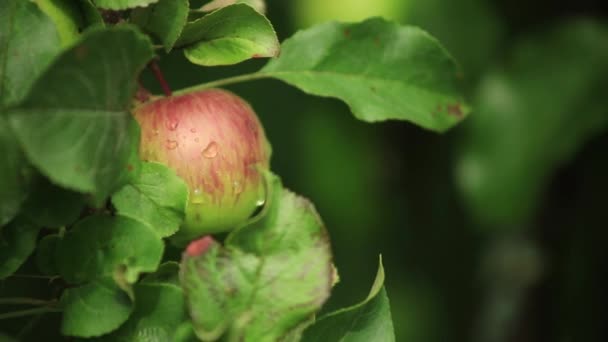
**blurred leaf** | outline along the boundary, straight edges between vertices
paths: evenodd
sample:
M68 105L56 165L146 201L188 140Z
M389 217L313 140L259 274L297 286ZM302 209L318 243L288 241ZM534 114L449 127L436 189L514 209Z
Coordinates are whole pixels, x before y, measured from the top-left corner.
M468 109L458 90L457 71L454 61L435 39L419 29L411 27L403 27L376 17L358 24L330 23L299 32L283 44L281 55L261 70L262 75L278 78L310 94L341 99L347 103L356 117L367 122L390 120L406 120L435 131L445 131L466 117Z
M467 80L476 79L479 73L484 70L491 61L497 49L504 32L503 18L499 16L495 9L496 5L492 1L484 0L409 0L407 14L404 18L407 24L417 26L427 31L439 40L452 54L462 67L464 75ZM463 26L463 20L467 22Z
M301 28L305 28L317 24L323 23L334 20L342 22L356 22L373 17L382 17L389 20L396 21L400 21L407 12L411 2L416 0L333 0L329 1L325 0L294 0L292 10L296 24Z
M551 175L556 168L571 159L586 141L604 129L608 123L608 99L605 95L608 84L608 27L592 21L579 21L563 25L549 32L527 39L515 47L506 67L498 68L484 78L477 95L477 112L467 126L468 134L463 142L457 173L459 183L467 203L477 218L488 224L517 225L530 218Z
M102 335L110 332L116 329L128 319L134 308L134 303L129 297L127 293L117 286L111 278L102 278L94 281L80 287L66 289L61 299L61 304L63 311L63 318L61 326L61 331L64 335L80 337L93 337Z
M140 272L153 272L157 269L161 259L164 247L162 240L149 227L138 221L126 217L118 216L113 217L99 215L89 217L76 224L64 237L59 243L56 254L56 263L61 275L70 283L79 283L95 279L104 276L111 276L119 271L124 272L127 283L135 283Z
M55 258L56 250L61 238L58 234L52 234L46 236L39 241L36 249L35 258L36 264L41 273L47 275L56 275L59 273L57 269Z
M73 0L35 0L41 10L51 18L55 25L63 47L69 46L77 40L79 36L79 28L83 26L83 20L78 2L74 2Z
M18 218L10 224L4 227L0 227L0 279L3 279L11 275L23 264L33 251L36 245L36 241L38 234L40 228L20 218Z
M59 51L60 43L60 37L51 19L47 16L33 2L20 0L2 0L0 4L0 48L0 108L15 104L23 99L33 84L48 66Z
M18 341L8 335L5 334L0 332L0 342L18 342Z
M310 202L282 188L279 180L274 178L271 182L272 192L262 218L232 233L223 248L209 237L191 243L183 257L180 278L187 300L195 331L200 339L216 339L227 331L231 340L275 341L299 326L318 310L328 297L332 284L333 273L329 243L327 234L315 210Z
M33 185L28 198L23 205L23 215L33 222L42 227L52 228L56 228L68 225L76 221L84 208L85 204L83 195L56 186L52 184L46 179L42 177L38 177L37 182Z
M174 284L152 283L145 284L139 284L134 287L136 300L134 310L128 320L118 330L107 336L102 340L107 341L122 341L126 342L141 341L173 341L180 324L188 319L185 304L183 290Z
M160 0L93 0L95 5L100 8L114 10L122 10L130 8L141 7L145 7L151 4L158 2Z
M342 341L355 342L359 341L363 342L374 341L395 341L393 326L388 298L384 286L384 271L381 258L377 275L369 295L364 301L354 306L336 311L322 317L305 331L302 341Z
M268 19L246 4L235 4L218 10L187 24L175 46L185 47L185 56L193 63L206 66L226 65L235 64L253 58L278 56L280 45L278 39L271 24Z
M56 184L78 191L93 193L97 199L105 197L117 187L121 174L125 173L131 145L138 143L138 138L129 134L130 126L136 124L128 111L135 88L135 81L139 72L153 55L151 44L147 38L130 27L122 26L117 28L92 30L83 35L83 40L60 56L35 84L24 102L10 114L9 119L14 131L30 161Z
M213 0L205 4L200 10L205 11L209 12L231 5L238 3L243 3L248 5L255 9L258 13L265 14L266 10L266 4L264 0Z
M161 164L143 162L140 176L113 195L112 202L120 215L138 220L150 226L162 237L166 237L176 233L184 219L184 213L188 197L188 188L184 181L176 175L174 171Z
M32 177L32 173L28 164L4 116L0 114L0 155L4 159L0 166L0 227L7 223L16 216L22 203L27 197Z
M150 33L161 41L165 48L166 52L170 52L187 22L189 7L188 0L160 0L158 3L144 8L136 8L131 13L131 20L145 31Z

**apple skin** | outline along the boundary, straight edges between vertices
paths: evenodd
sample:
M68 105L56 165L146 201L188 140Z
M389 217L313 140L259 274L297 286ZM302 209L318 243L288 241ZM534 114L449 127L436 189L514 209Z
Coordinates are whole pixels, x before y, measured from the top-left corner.
M158 98L137 106L133 113L141 128L140 156L142 160L162 163L175 171L188 185L189 194L184 223L172 240L178 246L204 235L229 231L246 221L265 198L264 175L259 171L269 169L271 150L263 129L255 113L248 103L232 93L218 89L209 89L176 96Z

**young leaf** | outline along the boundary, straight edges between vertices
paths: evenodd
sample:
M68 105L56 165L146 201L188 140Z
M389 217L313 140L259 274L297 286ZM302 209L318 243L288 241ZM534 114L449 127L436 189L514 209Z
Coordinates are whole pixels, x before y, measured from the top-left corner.
M235 64L251 58L266 57L272 57L278 54L280 47L276 34L268 19L246 4L234 4L220 9L190 23L186 25L175 46L185 47L185 56L193 63L206 66L226 65Z
M92 280L104 276L113 276L117 271L123 272L128 283L134 283L141 272L152 272L156 270L160 262L164 247L162 240L146 225L130 218L119 216L114 217L100 215L89 217L78 223L66 234L59 244L55 256L58 269L61 275L70 283L79 283Z
M229 340L272 341L280 339L319 309L328 297L331 287L333 274L330 249L327 233L311 203L282 188L279 180L274 180L271 194L263 218L232 233L223 248L209 237L191 243L183 257L180 278L186 297L195 332L203 340L212 340L229 331Z
M33 172L31 171L26 159L21 150L4 116L0 114L0 155L4 159L0 165L0 228L14 218L28 194L31 182Z
M151 42L128 25L109 29L95 29L84 34L80 42L57 58L53 64L34 85L23 103L9 113L9 120L16 135L31 163L56 184L78 191L93 193L96 199L104 198L118 186L117 181L126 171L131 145L139 142L138 137L129 134L131 125L137 125L128 111L135 88L135 80L139 72L153 55Z
M116 284L111 278L102 278L82 286L65 290L61 300L61 305L63 313L63 317L61 327L61 331L64 335L80 337L94 337L106 334L116 329L128 319L133 310L134 306L133 302L129 295L119 287Z
M339 310L322 317L306 330L305 330L302 341L304 342L311 341L333 341L358 342L379 341L388 342L395 341L394 331L391 316L389 302L384 286L384 271L381 258L377 274L371 290L368 296L363 302L351 307Z
M160 0L158 3L144 8L136 8L131 13L131 21L136 24L146 31L150 33L160 40L164 47L166 52L170 51L180 35L188 19L189 4L188 0Z
M95 5L100 8L112 10L121 10L138 7L145 7L151 4L158 2L160 0L93 0Z
M113 195L112 202L119 214L138 220L150 226L162 237L166 237L176 233L184 218L184 213L188 197L188 188L184 181L168 168L162 164L144 162L139 177Z
M154 283L147 283L134 285L135 299L135 307L133 312L127 321L119 329L102 339L102 341L122 341L126 342L137 341L175 341L174 337L181 323L188 319L186 309L183 291L180 287L172 284Z
M23 215L33 222L42 227L52 228L56 228L68 225L76 221L80 215L85 205L84 195L55 186L46 179L42 177L38 177L37 182L33 185L28 198L23 205Z
M590 20L581 20L568 23L526 39L515 46L506 66L497 67L486 75L480 85L476 103L477 113L467 124L466 140L462 142L457 176L466 202L477 219L485 225L519 227L535 213L536 206L550 176L557 167L570 159L589 139L608 127L608 99L605 95L608 83L608 25Z
M341 99L347 103L356 117L369 122L388 120L406 120L428 129L442 132L461 121L469 112L458 89L458 71L454 60L436 40L422 30L411 27L404 27L375 17L361 23L351 24L332 22L301 31L283 43L281 55L267 64L261 71L263 75L280 79L311 94Z
M36 245L36 241L38 234L40 228L32 224L21 218L17 218L10 224L4 227L0 227L0 279L4 279L14 273L32 253Z
M36 4L30 1L16 0L2 0L0 4L0 60L0 108L16 104L25 97L31 86L48 66L60 50L60 37L52 20L41 11Z

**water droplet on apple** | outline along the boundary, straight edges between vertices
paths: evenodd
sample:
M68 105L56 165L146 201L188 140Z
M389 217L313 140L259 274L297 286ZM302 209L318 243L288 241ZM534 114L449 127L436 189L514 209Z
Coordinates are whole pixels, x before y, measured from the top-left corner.
M243 192L243 184L239 181L234 181L233 184L233 191L235 195L237 195Z
M204 197L202 191L199 189L195 189L192 194L191 199L191 203L194 204L200 204L204 203Z
M205 158L211 159L216 157L218 153L218 147L216 142L212 141L203 149L202 154Z
M166 147L171 150L172 150L178 147L178 142L174 140L167 140L166 143Z
M176 130L179 124L179 121L175 119L170 119L166 124L167 128L172 131Z

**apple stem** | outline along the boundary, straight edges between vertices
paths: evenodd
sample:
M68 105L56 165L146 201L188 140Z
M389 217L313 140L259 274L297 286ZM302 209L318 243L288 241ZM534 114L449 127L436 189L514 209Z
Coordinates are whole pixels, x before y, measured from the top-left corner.
M160 68L156 61L157 60L153 60L149 65L154 74L155 77L159 83L163 90L164 94L168 97L172 96L172 92L167 82L166 81Z

